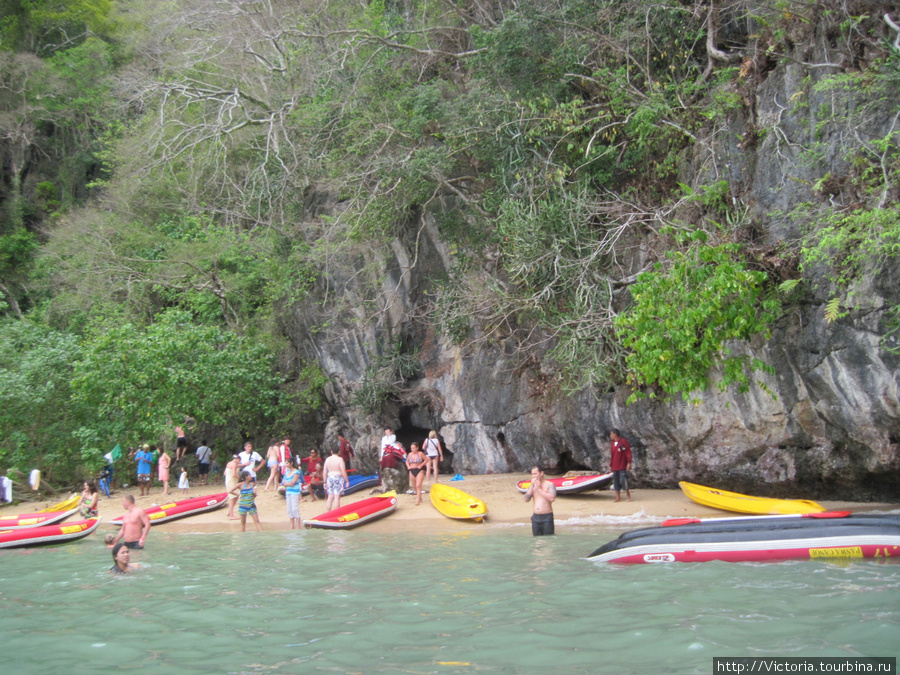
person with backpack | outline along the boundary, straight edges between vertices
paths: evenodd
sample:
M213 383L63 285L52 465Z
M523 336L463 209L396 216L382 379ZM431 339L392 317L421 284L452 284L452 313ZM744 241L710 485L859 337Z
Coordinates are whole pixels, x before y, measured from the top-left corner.
M439 470L439 462L443 460L443 449L439 439L435 430L431 430L423 445L427 459L425 479L426 484L430 473L432 476L432 483L436 483Z
M207 444L207 440L204 439L200 447L198 447L195 453L198 460L198 474L199 480L202 480L202 485L207 485L209 479L210 467L212 452L211 448Z

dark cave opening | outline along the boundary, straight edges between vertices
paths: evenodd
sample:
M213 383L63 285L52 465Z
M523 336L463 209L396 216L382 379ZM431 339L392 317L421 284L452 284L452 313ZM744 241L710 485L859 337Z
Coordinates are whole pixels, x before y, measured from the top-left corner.
M574 460L570 451L565 451L560 453L556 469L561 475L571 471L591 471L590 467L579 463Z
M400 428L394 430L397 439L408 452L411 443L417 443L422 446L431 429L418 426L413 422L413 417L414 409L410 408L401 408L399 414ZM434 429L438 432L438 438L443 449L444 460L439 464L440 473L446 473L451 472L452 460L453 454L438 430Z

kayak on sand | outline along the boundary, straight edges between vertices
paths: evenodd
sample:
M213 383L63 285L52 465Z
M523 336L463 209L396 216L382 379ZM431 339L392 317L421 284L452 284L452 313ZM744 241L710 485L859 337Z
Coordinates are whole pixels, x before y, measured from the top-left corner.
M62 521L78 512L78 508L73 508L66 511L25 513L16 515L0 516L0 529L11 529L26 528L56 524Z
M435 508L443 515L451 519L472 520L480 523L487 517L487 507L483 501L457 488L439 483L435 483L431 487L429 492L431 501Z
M94 518L70 523L62 523L25 528L0 530L0 548L7 548L33 546L59 543L83 538L89 535L99 526L101 518Z
M305 528L313 527L335 529L348 529L388 515L396 509L397 503L397 498L394 490L378 496L369 498L341 507L304 521Z
M825 508L813 501L807 500L792 500L751 496L727 491L681 481L679 486L688 498L701 505L733 512L762 515L791 514L799 514L824 512Z
M223 507L227 503L228 492L196 497L166 504L154 506L144 509L150 519L151 525L155 525L213 510ZM121 526L123 522L123 515L109 521L110 525Z
M575 494L593 490L600 490L607 487L612 483L613 477L613 472L602 474L595 474L579 476L566 476L546 479L556 487L557 495ZM527 479L517 482L517 489L524 494L530 486L532 480Z

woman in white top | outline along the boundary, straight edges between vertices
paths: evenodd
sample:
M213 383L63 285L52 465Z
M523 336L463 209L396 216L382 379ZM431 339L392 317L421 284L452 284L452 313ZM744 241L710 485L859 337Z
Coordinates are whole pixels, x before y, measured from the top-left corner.
M425 482L428 482L428 477L433 471L432 482L436 484L439 471L439 462L443 460L443 450L439 439L435 430L431 430L427 439L424 441L423 448L427 457Z

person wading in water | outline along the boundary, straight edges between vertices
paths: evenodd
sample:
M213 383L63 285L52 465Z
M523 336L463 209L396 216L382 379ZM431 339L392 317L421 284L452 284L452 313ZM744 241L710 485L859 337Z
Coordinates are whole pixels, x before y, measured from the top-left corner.
M534 536L551 535L555 533L552 503L556 498L556 489L554 485L545 479L543 470L538 466L534 466L531 471L531 483L525 494L525 502L534 500L532 520L532 530Z

